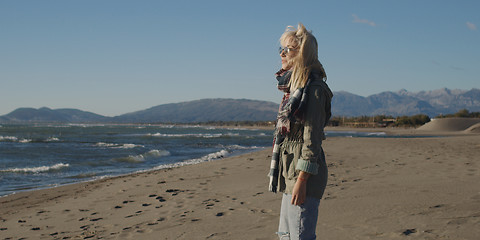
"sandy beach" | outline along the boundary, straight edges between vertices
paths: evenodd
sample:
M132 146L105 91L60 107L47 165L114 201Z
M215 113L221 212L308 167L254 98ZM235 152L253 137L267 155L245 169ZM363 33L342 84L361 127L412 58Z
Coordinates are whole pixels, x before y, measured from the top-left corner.
M270 148L260 151L190 166L146 172L41 190L20 193L0 198L0 239L276 239L276 235L281 195L268 192L267 174L270 162ZM480 134L464 133L453 136L446 136L422 138L330 138L323 142L329 168L329 184L320 205L317 229L318 239L477 239L480 234ZM421 134L412 130L402 130L407 135Z

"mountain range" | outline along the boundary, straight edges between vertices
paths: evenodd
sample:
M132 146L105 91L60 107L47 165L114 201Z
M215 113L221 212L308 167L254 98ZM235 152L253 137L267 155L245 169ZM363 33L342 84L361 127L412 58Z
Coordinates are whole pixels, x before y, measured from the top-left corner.
M9 123L50 122L75 123L160 123L164 122L175 123L186 123L216 121L271 121L275 119L278 109L278 103L264 101L244 99L203 99L192 101L159 105L150 108L113 117L108 117L93 113L76 109L52 109L45 107L37 109L33 108L20 108L0 117L0 122ZM452 90L446 88L432 91L410 92L404 89L396 92L384 92L365 97L343 91L335 92L332 102L332 112L334 116L362 116L385 115L400 116L405 115L426 114L432 117L442 114L454 113L462 109L466 109L472 112L480 112L480 89L462 90Z
M421 114L425 114L434 117L441 114L446 114L455 113L462 109L466 109L472 112L476 112L480 111L480 89L474 88L470 90L452 90L444 88L431 91L409 92L405 89L395 92L384 92L365 97L342 91L334 93L335 95L332 101L332 107L333 115L338 116L357 116L389 115L396 116Z

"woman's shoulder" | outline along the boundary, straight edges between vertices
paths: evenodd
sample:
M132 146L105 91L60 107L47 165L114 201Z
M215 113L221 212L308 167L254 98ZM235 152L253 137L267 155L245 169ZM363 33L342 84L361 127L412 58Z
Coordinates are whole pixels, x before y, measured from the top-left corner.
M309 85L310 91L311 92L316 92L321 91L325 93L329 98L333 97L333 94L326 82L323 79L319 78L314 78L316 79L311 79L310 86Z

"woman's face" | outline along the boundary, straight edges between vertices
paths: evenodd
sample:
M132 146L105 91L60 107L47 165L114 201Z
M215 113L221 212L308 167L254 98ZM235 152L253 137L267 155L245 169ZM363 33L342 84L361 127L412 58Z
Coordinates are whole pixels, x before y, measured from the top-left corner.
M282 48L280 51L281 60L282 64L282 69L286 70L290 70L293 66L293 60L295 56L296 56L298 52L298 48L295 44L295 42L291 40L287 40L286 43L287 43L286 46L283 46L282 44Z

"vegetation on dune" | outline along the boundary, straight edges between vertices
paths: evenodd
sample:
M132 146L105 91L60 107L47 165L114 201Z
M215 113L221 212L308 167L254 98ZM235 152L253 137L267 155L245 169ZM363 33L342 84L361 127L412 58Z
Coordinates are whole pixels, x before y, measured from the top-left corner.
M370 116L348 117L333 117L328 125L333 126L356 127L415 127L420 126L430 121L429 115L421 114L411 116L402 116L396 117L385 115Z
M470 112L466 109L463 109L454 114L440 115L436 116L436 118L450 118L455 117L472 118L480 118L480 112Z

